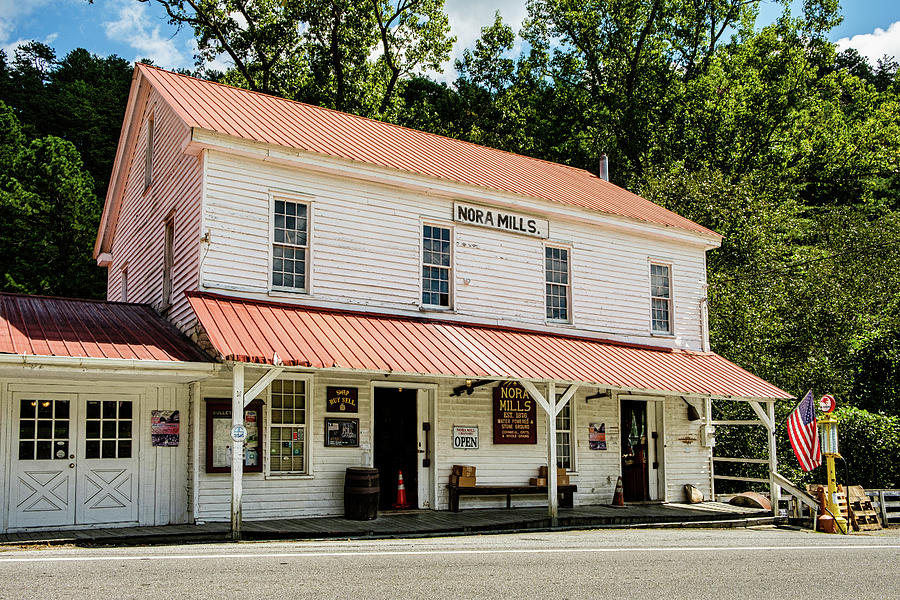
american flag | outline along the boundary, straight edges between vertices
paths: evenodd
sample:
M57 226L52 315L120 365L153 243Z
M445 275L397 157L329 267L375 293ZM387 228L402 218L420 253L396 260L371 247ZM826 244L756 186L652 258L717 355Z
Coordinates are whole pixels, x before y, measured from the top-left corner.
M804 397L787 419L787 429L789 439L799 463L803 471L809 471L821 465L821 454L813 394L811 389Z

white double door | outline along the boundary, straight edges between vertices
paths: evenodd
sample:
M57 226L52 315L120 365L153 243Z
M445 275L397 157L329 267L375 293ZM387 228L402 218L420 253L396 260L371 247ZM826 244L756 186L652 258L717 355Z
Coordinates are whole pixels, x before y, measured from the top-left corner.
M139 395L78 393L23 393L13 393L14 415L9 517L9 528L55 527L136 522L138 517L138 421Z

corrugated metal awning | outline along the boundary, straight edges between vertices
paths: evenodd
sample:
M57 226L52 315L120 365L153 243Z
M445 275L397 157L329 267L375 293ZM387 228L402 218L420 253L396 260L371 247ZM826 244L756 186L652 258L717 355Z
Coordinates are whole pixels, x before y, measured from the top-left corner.
M273 364L276 353L285 366L468 378L548 380L585 383L621 389L750 398L790 398L790 395L716 354L633 345L587 338L497 327L404 317L320 309L227 297L206 293L188 292L189 300L210 340L223 359L241 362Z
M0 354L9 354L62 357L189 362L212 362L208 356L147 305L0 293Z

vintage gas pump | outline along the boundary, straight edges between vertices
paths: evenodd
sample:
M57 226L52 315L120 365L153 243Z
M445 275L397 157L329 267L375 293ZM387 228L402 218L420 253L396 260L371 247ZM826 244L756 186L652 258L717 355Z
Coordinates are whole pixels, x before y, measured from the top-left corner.
M818 424L821 428L822 452L826 459L827 481L826 507L833 517L837 531L843 534L848 533L848 528L847 520L841 516L840 509L836 498L837 488L834 459L837 457L841 458L838 449L838 433L837 420L829 410L818 420Z

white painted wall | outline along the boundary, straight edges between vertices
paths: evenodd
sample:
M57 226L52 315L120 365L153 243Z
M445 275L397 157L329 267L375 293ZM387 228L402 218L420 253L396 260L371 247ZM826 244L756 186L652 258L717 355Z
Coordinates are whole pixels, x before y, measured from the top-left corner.
M197 288L200 253L200 234L202 174L200 158L184 154L183 148L190 136L190 131L155 91L151 91L146 104L136 110L139 132L134 152L127 166L122 172L127 179L120 213L111 249L112 262L108 269L107 300L122 301L122 268L128 268L128 302L145 303L160 311L162 298L165 219L174 209L174 257L172 306L164 315L182 330L188 330L197 321L183 293ZM147 120L152 113L154 120L153 181L149 188L144 188L145 156L147 145Z
M9 521L8 501L12 467L17 450L18 424L13 422L12 386L19 391L31 391L35 394L46 393L71 393L78 394L106 393L140 394L139 406L135 406L135 427L138 456L139 495L138 516L140 525L162 525L189 522L189 486L188 455L190 426L187 385L151 383L137 375L127 380L121 376L99 375L88 373L78 377L35 378L23 372L23 376L0 380L0 414L3 418L0 428L0 476L0 518L2 531L6 531ZM181 419L180 445L176 447L152 447L150 429L151 413L153 409L168 410L179 410Z
M421 222L452 224L453 197L330 175L215 151L206 151L204 230L210 234L209 250L202 262L200 278L204 289L282 301L419 314ZM699 245L584 224L571 217L550 217L550 241L571 247L573 325L550 325L550 329L589 332L642 343L700 349L700 305L705 277L704 249ZM544 300L544 240L467 225L454 225L454 266L455 313L424 313L449 319L482 321L513 326L546 327ZM269 205L272 192L311 202L311 294L269 293ZM649 260L663 261L672 264L675 321L673 337L650 336ZM554 210L552 203L533 201L534 210Z

